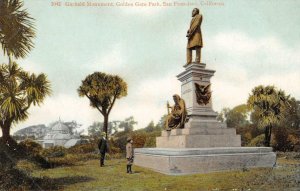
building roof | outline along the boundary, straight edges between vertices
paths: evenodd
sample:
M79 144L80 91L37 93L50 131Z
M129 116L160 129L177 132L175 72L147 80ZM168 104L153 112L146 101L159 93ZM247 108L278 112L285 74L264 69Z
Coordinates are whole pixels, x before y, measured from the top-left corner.
M66 125L61 122L61 120L59 120L52 128L51 130L54 131L58 131L64 133L69 133L69 129Z

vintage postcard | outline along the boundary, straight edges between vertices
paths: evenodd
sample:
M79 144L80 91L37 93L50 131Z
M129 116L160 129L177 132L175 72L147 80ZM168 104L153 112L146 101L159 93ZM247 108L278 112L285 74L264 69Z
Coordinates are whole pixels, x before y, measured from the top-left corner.
M0 0L0 159L0 190L201 190L300 190L300 24L300 1L290 0L282 1L268 0L77 0Z

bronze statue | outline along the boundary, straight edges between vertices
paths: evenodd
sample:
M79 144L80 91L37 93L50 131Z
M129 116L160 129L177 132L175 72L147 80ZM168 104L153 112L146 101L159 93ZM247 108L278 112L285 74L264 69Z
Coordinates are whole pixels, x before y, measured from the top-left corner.
M175 104L173 107L170 107L168 103L167 102L168 114L166 120L166 130L169 131L173 129L182 128L184 128L184 125L186 118L187 113L184 100L182 98L181 99L179 95L175 94L173 97ZM169 108L171 108L171 114L170 112L169 112Z
M206 85L208 86L202 85L198 85L200 84L195 83L195 91L197 99L197 103L200 105L205 105L209 103L211 97L210 84Z
M201 49L203 46L201 28L200 28L202 21L202 16L198 8L194 8L192 12L192 17L193 17L190 23L190 28L188 29L186 37L188 38L187 49L187 64L190 64L192 61L192 50L196 50L196 57L195 61L196 63L200 63L201 59Z

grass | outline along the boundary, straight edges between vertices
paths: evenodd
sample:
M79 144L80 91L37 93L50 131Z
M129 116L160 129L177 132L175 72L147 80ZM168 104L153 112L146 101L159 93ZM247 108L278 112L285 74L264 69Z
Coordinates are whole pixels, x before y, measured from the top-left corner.
M99 167L99 160L91 160L82 162L78 162L75 166L64 167L60 167L52 169L48 169L32 168L31 172L32 176L40 178L45 176L54 179L60 179L62 183L59 188L65 190L134 190L143 190L147 191L158 190L178 190L182 191L186 190L190 191L197 190L288 190L286 189L295 190L300 187L300 161L281 158L278 161L278 167L272 169L268 168L245 169L240 171L222 172L216 173L192 175L178 176L169 176L154 172L144 168L133 166L134 174L126 174L126 161L118 159L106 160L106 167ZM70 182L63 183L63 179L70 180L77 177L83 177L86 179ZM24 165L28 168L29 164Z

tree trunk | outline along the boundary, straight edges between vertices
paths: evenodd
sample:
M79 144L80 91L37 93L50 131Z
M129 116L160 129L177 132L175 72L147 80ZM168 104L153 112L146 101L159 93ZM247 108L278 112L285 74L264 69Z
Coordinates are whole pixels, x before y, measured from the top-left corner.
M271 134L272 126L266 126L265 129L265 137L264 144L266 147L270 147Z
M103 129L106 134L106 138L108 138L108 114L104 115L104 120Z
M2 132L2 141L5 143L9 142L10 138L11 140L10 133L10 124L3 124L5 125L1 126Z

